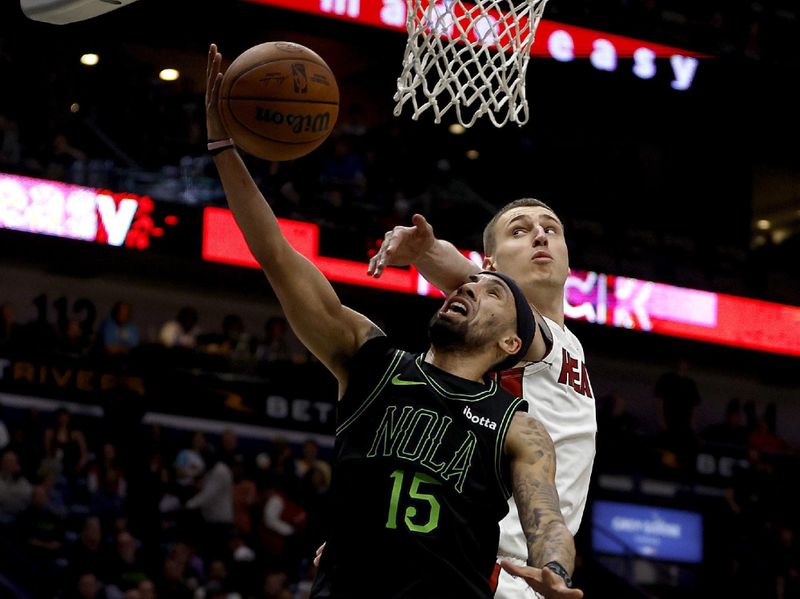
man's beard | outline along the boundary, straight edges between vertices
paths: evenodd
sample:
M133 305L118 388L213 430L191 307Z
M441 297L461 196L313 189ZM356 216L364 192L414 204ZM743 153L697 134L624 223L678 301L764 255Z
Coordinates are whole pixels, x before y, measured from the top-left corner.
M485 336L471 331L467 320L462 320L455 322L440 316L437 312L429 322L428 333L431 344L435 349L461 353L476 350L487 343Z
M454 322L441 317L436 313L429 322L428 331L428 335L432 346L437 349L447 350L462 349L466 347L467 341L468 326L466 321Z

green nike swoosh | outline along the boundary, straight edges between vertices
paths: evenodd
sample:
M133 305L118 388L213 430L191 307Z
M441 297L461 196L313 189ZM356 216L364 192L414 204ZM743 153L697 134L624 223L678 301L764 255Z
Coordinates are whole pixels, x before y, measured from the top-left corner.
M402 386L407 385L425 385L425 382L417 381L410 381L399 379L400 375L397 375L391 379L391 384L396 385Z

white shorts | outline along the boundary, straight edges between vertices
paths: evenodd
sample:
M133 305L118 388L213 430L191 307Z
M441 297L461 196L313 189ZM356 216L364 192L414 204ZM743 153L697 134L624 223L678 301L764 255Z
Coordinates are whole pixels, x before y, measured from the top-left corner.
M495 599L542 599L542 596L536 593L523 578L513 576L501 568L498 579L497 587L494 596ZM498 565L500 560L504 560L521 565L527 565L527 561L512 557L504 556L498 558Z

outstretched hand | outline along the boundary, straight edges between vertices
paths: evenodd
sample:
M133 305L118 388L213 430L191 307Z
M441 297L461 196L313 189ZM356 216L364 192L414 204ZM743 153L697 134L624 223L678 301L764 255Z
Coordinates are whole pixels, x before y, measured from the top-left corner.
M219 112L219 99L221 84L223 77L221 70L221 65L222 55L218 52L216 44L212 43L209 48L206 77L207 77L206 94L205 100L206 104L206 116L208 140L215 141L230 137L223 122Z
M435 240L432 227L422 215L414 214L412 218L413 225L409 227L397 226L385 234L384 240L379 250L369 262L368 275L379 279L386 266L403 266L414 263L419 259L432 247Z
M546 599L581 599L584 593L578 589L571 589L567 587L564 580L548 568L541 569L528 566L520 566L507 561L501 561L501 565L505 571L512 575L523 578L528 584L532 588Z

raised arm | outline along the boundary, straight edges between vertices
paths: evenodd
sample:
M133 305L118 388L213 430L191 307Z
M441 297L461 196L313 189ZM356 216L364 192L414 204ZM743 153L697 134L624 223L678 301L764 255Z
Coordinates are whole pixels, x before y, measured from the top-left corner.
M468 280L469 276L480 272L481 268L467 258L450 242L435 238L432 227L421 214L413 214L411 227L397 226L385 234L384 240L378 252L371 258L368 268L368 275L379 278L387 266L403 266L412 264L417 268L424 278L436 287L448 294ZM538 331L542 334L537 334L524 359L532 362L542 360L549 352L552 346L552 334L538 311L534 310Z
M380 277L386 266L402 266L413 264L428 281L446 293L451 292L466 281L470 275L480 272L480 268L464 256L449 242L435 238L432 227L422 215L416 214L412 217L412 227L397 226L387 233L379 250L369 263L368 274L376 278Z
M216 154L214 158L229 205L251 251L265 273L293 330L306 347L338 378L342 390L347 383L346 362L368 338L382 333L368 318L342 305L331 285L321 272L308 260L294 249L283 236L273 211L258 189L236 150L232 148ZM220 70L222 56L213 43L208 54L206 104L209 141L216 141L230 137L219 114L218 100L222 77Z
M519 517L528 544L528 566L519 566L506 562L501 565L511 574L525 578L528 584L547 599L578 599L584 595L579 589L569 589L565 579L555 573L562 567L566 576L571 576L574 567L575 553L574 540L565 523L559 507L559 498L555 483L556 459L552 440L541 423L527 413L519 412L514 415L506 438L505 449L510 459L513 495L517 506Z

